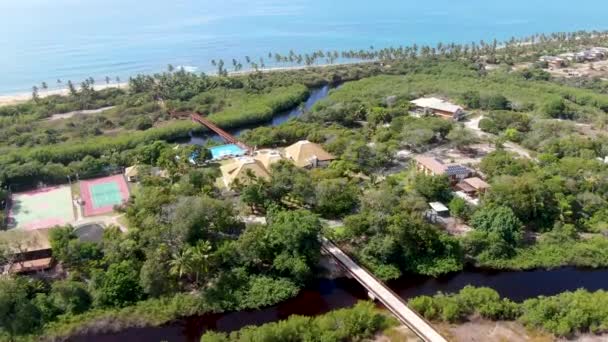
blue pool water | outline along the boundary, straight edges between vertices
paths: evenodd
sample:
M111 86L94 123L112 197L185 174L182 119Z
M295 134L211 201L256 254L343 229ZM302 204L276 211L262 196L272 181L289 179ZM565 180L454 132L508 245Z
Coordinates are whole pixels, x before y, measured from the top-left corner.
M137 73L163 71L169 63L190 70L209 72L216 69L210 64L212 59L224 59L229 70L234 58L246 65L245 56L257 61L263 56L266 66L287 66L268 58L268 52L286 54L292 49L300 53L309 53L318 50L340 50L376 48L414 44L426 44L498 40L544 32L607 29L608 0L586 0L578 3L568 0L520 0L498 1L476 0L381 0L372 2L364 0L234 0L216 1L184 0L146 0L144 4L139 0L0 0L0 94L30 91L31 87L44 81L53 87L58 85L57 80L78 82L92 76L99 85L107 75L114 82L117 75L122 81Z
M234 144L226 144L228 145L224 145L212 147L210 149L212 155L212 159L221 159L225 157L232 156L241 156L245 154L244 150L238 146Z

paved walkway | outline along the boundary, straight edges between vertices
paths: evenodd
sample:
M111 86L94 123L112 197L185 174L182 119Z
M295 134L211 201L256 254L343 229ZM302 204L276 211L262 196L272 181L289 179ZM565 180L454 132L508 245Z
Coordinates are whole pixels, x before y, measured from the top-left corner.
M321 239L323 249L330 254L359 282L378 300L382 303L394 314L399 318L399 320L415 332L419 337L428 342L447 342L447 340L443 337L425 320L405 304L403 300L394 293L366 270L353 261L349 256L327 239L323 237Z

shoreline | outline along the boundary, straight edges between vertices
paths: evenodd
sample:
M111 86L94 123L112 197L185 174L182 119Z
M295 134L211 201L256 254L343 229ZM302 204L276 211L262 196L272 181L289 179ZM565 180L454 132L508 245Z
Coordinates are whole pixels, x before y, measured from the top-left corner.
M364 61L359 61L328 64L302 65L271 67L256 70L252 69L237 71L232 71L228 72L229 76L242 76L258 72L265 73L289 71L301 70L319 68L324 68L338 66L376 63L376 60ZM32 92L19 92L21 93L5 94L0 94L0 106L14 105L23 103L32 99ZM57 95L64 96L70 93L66 85L65 87L45 90L39 90L39 97L44 98L50 96ZM120 83L101 84L93 86L95 90L101 90L109 88L113 88L128 89L128 82L122 82ZM213 77L218 77L217 73L215 73L206 75Z
M21 92L23 93L5 94L0 94L0 106L10 105L14 105L26 102L32 99L32 93ZM43 90L39 90L38 94L40 98L44 98L49 96L58 95L63 96L69 94L69 90L66 85L65 87L53 89ZM111 88L128 88L128 82L122 82L120 83L115 83L95 85L94 88L96 90L101 90Z
M358 59L360 60L347 61L332 63L327 63L308 65L272 66L255 70L250 68L238 71L228 71L228 75L235 76L242 76L258 72L265 73L287 71L300 70L338 66L366 64L378 63L381 60L375 59ZM29 100L32 98L32 92L24 92L15 93L0 93L0 106L20 104ZM39 98L55 95L68 95L68 90L67 86L62 86L61 88L57 88L45 90L39 90ZM108 88L128 88L128 82L119 82L121 83L99 84L94 86L95 90L100 90ZM543 43L536 41L531 37L526 40L515 44L518 46L528 46ZM608 32L602 32L597 34L591 35L590 39L608 37ZM505 49L509 43L505 41L499 43L496 49L499 50ZM207 73L203 71L206 75L217 77L218 75L215 71ZM576 36L574 40L580 40L582 36ZM152 73L143 73L146 74L154 74ZM197 73L195 70L193 73Z

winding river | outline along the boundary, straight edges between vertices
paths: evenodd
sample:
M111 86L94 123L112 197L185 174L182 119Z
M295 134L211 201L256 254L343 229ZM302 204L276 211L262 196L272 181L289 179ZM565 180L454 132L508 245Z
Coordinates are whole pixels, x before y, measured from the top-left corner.
M264 123L242 128L228 130L229 133L237 137L246 131L254 127L267 126L272 127L277 126L289 120L289 119L298 117L306 111L311 109L315 103L323 99L328 95L330 90L338 87L333 87L329 85L325 85L325 86L317 88L311 90L307 100L297 107L275 115L272 119ZM224 141L218 135L206 133L202 134L197 134L191 133L189 138L177 141L180 143L188 144L205 145L210 139L221 143Z

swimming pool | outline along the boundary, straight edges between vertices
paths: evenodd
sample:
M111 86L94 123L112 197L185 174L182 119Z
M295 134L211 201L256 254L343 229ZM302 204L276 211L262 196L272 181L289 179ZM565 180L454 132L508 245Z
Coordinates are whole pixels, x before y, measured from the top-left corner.
M245 150L234 144L226 144L228 145L224 145L212 147L210 149L212 156L213 159L221 159L225 157L232 156L241 156L245 154Z

